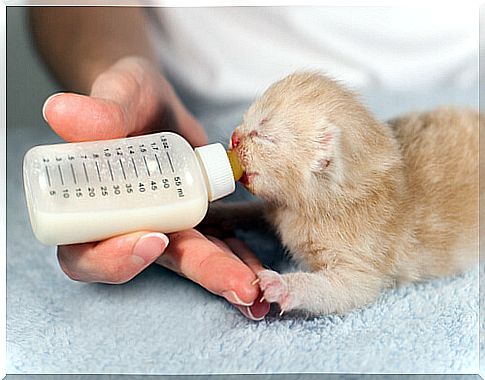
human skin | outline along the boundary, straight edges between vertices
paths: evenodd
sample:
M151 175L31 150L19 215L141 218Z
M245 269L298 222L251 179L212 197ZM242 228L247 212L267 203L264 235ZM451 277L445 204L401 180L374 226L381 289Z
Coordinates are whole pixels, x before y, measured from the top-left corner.
M52 73L65 88L74 92L57 93L47 99L43 108L43 115L46 121L57 134L67 141L82 141L118 138L169 129L181 133L194 147L208 143L204 129L184 106L167 80L157 68L157 62L147 35L144 9L127 7L114 8L94 7L33 7L30 12L30 23L35 43L39 53ZM141 231L93 243L59 246L57 253L61 268L70 278L78 281L120 284L130 280L154 262L170 269L199 284L210 292L224 297L250 319L260 320L269 312L269 303L259 302L260 294L256 274L264 269L258 259L243 243L235 238L220 240L192 229L167 235L147 231Z

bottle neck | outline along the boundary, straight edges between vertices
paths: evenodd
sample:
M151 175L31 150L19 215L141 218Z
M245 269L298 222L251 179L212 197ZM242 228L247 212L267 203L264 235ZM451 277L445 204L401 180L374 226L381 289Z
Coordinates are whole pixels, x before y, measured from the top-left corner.
M235 188L235 183L233 173L229 159L222 144L216 143L197 148L195 149L195 153L205 180L207 189L209 202L211 202L226 196L234 192Z

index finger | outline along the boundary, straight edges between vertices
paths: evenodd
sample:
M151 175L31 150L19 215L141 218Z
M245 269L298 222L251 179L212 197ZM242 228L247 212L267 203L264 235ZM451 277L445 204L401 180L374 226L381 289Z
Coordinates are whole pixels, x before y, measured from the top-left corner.
M265 270L261 262L258 257L254 254L244 242L236 238L232 237L224 240L225 242L233 252L235 252L242 261L251 268L254 273L257 274L261 271Z
M212 293L222 296L232 303L244 306L251 306L259 295L259 288L255 282L256 276L253 271L238 258L228 250L224 250L209 240L195 229L169 234L170 242L163 256L159 257L156 262L183 275L202 286Z

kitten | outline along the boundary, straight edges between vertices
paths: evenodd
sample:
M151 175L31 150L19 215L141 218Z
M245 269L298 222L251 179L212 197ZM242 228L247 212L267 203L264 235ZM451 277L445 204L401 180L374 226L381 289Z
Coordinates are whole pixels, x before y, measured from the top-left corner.
M278 303L282 312L297 309L314 314L342 313L373 302L382 290L398 283L451 275L463 271L478 260L478 230L479 114L472 110L444 108L429 112L412 114L383 123L376 120L357 99L355 95L334 81L318 73L296 73L272 85L247 111L232 136L231 145L246 173L241 180L247 189L263 200L267 218L293 257L306 271L282 274L267 269L258 274L259 284L266 301ZM245 211L235 210L252 218L258 211L258 205ZM236 213L225 210L225 218L237 218Z

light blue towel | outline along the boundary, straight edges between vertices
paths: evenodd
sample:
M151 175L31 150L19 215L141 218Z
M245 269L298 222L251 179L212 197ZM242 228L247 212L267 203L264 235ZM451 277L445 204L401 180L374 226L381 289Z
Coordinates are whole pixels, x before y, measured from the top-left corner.
M261 322L249 321L223 300L168 271L154 265L129 283L119 286L80 283L69 280L59 269L54 248L41 246L32 235L23 198L21 176L21 160L24 153L31 145L55 141L53 135L43 126L21 127L9 124L8 128L7 291L7 373L146 373L173 374L236 373L293 373L298 372L477 373L479 359L478 268L456 277L403 286L386 292L372 305L344 316L326 316L307 320L271 317ZM424 94L425 101L408 96L408 101L390 96L366 100L380 116L390 116L405 110L449 102L475 105L475 93L460 98ZM272 238L253 232L240 234L267 264L284 269L286 264L280 261L281 250ZM236 126L242 111L234 109L225 113L213 112L200 118L213 132L211 139L224 140L228 138L228 129ZM374 106L387 98L389 102L380 109Z

